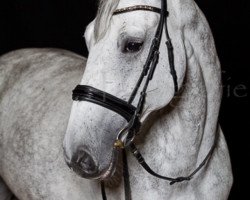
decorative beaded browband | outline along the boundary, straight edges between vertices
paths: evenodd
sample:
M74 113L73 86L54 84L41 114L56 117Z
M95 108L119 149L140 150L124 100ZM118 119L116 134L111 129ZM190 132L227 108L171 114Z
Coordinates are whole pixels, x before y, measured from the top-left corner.
M159 8L146 5L134 5L136 6L127 7L119 9L118 9L112 14L115 15L122 14L127 12L136 11L141 11L139 10L146 11L150 11L155 12L160 14L161 13L161 9L159 9Z

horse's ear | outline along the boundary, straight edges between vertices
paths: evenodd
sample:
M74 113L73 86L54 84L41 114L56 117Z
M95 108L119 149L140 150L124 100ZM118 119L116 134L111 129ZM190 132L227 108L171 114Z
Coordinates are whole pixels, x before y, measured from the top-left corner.
M86 45L88 49L89 52L91 48L91 47L94 43L95 38L94 37L94 28L95 20L94 20L86 27L84 35Z

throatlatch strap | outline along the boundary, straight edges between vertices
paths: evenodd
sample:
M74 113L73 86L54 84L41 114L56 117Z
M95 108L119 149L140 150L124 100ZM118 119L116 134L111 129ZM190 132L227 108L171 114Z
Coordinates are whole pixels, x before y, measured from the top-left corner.
M152 170L148 165L140 152L133 142L132 144L131 142L130 146L130 150L135 157L139 163L147 172L156 177L162 179L169 181L170 181L170 185L172 185L178 182L189 181L191 180L193 176L201 170L204 165L208 162L212 155L216 146L218 139L219 135L218 126L217 127L216 132L213 144L210 149L206 156L196 169L190 174L188 176L173 178L160 175Z

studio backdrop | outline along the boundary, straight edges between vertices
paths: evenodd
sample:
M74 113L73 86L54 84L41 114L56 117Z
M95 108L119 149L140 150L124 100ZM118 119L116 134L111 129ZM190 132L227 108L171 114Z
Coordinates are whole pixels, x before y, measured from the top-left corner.
M249 38L246 27L250 24L246 20L250 18L249 0L241 0L237 1L233 0L195 0L209 21L215 40L215 42L221 63L223 84L223 97L220 114L220 123L223 130L229 147L234 176L234 184L229 199L240 199L239 195L244 197L246 193L243 182L246 175L245 162L247 162L249 157L249 149L246 143L249 131L247 124L249 120L247 109L248 105L249 47L247 44ZM44 47L61 48L66 49L87 57L88 54L83 35L86 27L89 22L93 20L97 11L97 1L91 0L77 0L73 1L65 0L40 0L36 1L30 0L15 0L11 1L0 1L0 55L16 49L35 47Z

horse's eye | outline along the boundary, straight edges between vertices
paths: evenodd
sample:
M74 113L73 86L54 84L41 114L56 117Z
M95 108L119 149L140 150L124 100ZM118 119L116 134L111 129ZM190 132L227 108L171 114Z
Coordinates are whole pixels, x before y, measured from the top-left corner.
M123 52L124 53L134 53L140 51L142 47L143 43L144 42L128 42L124 45Z

